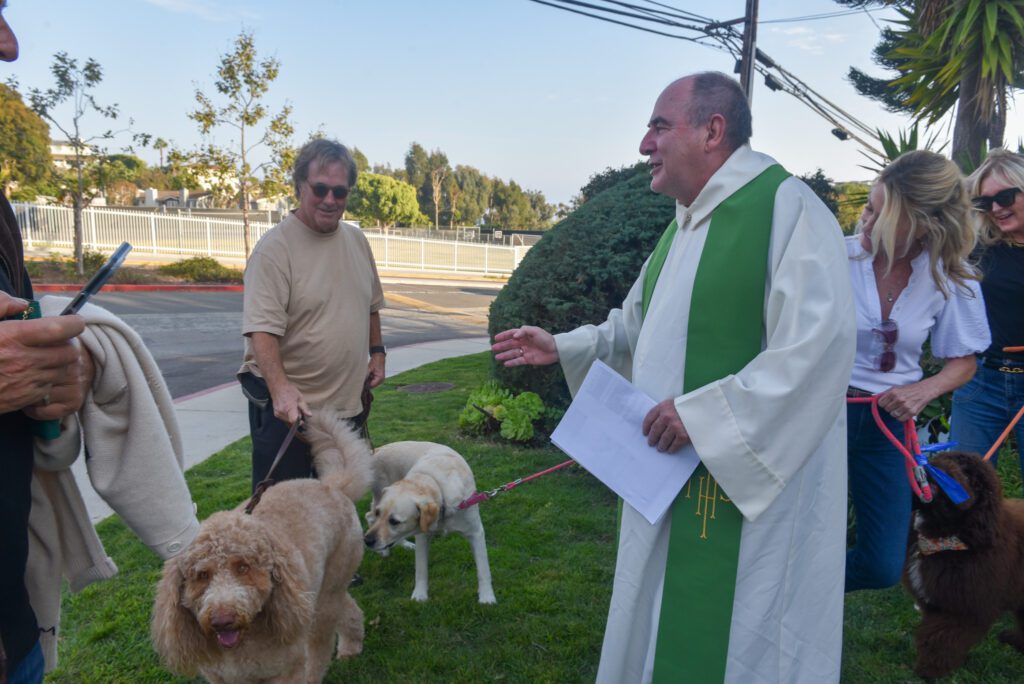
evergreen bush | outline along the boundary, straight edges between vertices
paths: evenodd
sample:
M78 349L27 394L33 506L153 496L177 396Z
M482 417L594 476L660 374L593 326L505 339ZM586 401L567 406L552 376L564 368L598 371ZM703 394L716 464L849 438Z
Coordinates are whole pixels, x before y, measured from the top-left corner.
M583 202L581 206L550 230L526 255L490 308L489 333L492 337L500 331L526 324L539 326L553 333L568 331L584 324L602 323L611 309L620 306L661 234L674 216L674 200L650 192L647 166L635 165L626 170L604 172L623 176L618 182ZM569 396L560 367L556 364L545 368L531 367L508 369L496 364L494 374L501 384L518 392L535 391L547 406L566 406Z

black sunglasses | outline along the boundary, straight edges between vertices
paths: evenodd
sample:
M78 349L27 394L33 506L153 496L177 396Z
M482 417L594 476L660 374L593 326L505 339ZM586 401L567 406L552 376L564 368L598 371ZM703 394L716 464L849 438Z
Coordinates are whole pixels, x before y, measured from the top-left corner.
M312 184L306 181L315 196L319 199L325 198L330 191L333 195L334 199L339 200L345 199L349 193L349 187L343 185L335 186L331 186L321 183Z
M989 196L978 196L971 199L972 203L975 208L986 212L991 211L994 203L996 203L1003 208L1007 208L1014 204L1015 200L1017 194L1022 192L1021 188L1017 187L1011 187L1003 190Z

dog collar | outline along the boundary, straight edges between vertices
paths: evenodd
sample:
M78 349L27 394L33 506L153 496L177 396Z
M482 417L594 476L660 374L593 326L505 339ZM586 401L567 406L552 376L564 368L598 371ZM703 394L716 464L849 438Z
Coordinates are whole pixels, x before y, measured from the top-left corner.
M936 538L931 538L919 535L917 544L919 552L925 556L945 551L966 551L969 547L955 535L946 537Z

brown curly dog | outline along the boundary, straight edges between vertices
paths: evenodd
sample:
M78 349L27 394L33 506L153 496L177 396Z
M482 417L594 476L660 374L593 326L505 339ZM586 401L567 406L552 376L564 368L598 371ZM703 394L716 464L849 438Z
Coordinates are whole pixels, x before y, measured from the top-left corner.
M933 482L934 500L927 504L917 504L902 583L920 607L922 621L915 633L917 656L914 672L927 679L945 676L963 664L970 649L984 638L991 626L1003 611L1013 611L1017 621L1017 629L1002 631L999 639L1024 652L1024 500L1003 498L1000 481L993 467L974 453L947 452L934 458L932 464L956 480L970 497L956 505Z
M151 632L154 645L169 670L191 677L198 673L214 684L253 682L319 683L327 671L337 635L337 658L360 654L364 637L362 612L346 590L363 556L361 528L353 502L366 493L372 479L369 446L341 419L320 413L309 420L306 432L320 479L282 481L267 490L251 515L244 514L244 507L211 515L203 524L196 539L184 553L167 561L157 590Z

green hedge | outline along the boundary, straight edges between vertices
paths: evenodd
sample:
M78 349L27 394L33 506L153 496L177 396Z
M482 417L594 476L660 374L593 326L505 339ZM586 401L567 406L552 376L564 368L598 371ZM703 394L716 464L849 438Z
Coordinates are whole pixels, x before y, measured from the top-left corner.
M530 250L490 307L489 333L493 337L498 332L525 324L537 325L553 333L568 331L583 324L604 322L609 310L620 305L656 242L674 215L675 201L650 192L648 168L638 165L622 175L624 179L590 199L552 229ZM493 373L502 384L515 390L537 392L548 406L566 406L570 398L560 368L556 365L548 368L507 369L496 365Z
M160 266L158 270L161 274L178 277L191 282L204 283L241 283L243 278L242 271L225 266L213 258L204 256L195 256L176 262Z

